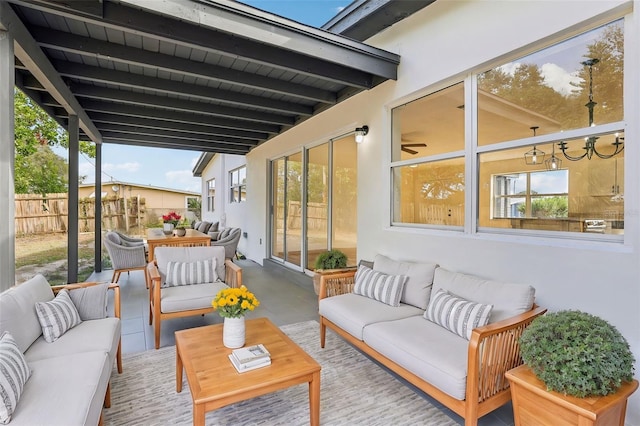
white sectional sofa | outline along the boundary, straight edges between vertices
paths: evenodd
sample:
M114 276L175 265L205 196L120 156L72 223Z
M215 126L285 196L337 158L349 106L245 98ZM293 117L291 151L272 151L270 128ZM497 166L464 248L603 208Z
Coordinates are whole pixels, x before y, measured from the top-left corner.
M41 274L0 294L0 336L10 336L22 353L30 372L9 421L9 425L59 425L64 426L101 424L103 406L110 407L110 395L109 382L114 363L117 360L118 371L122 373L121 348L120 294L118 284L86 283L52 287ZM51 302L62 289L66 287L70 299L77 308L81 321L50 343L45 340L35 306L37 302ZM113 304L113 317L107 317L107 291L114 291ZM9 360L6 351L4 362ZM7 407L0 405L0 411Z
M528 285L504 283L446 270L433 263L399 262L378 254L373 263L365 262L355 271L323 276L320 283L319 305L321 346L324 347L327 327L379 362L464 418L466 426L477 425L478 418L510 401L509 385L503 373L521 364L518 339L523 330L533 319L547 311L534 305L534 288Z

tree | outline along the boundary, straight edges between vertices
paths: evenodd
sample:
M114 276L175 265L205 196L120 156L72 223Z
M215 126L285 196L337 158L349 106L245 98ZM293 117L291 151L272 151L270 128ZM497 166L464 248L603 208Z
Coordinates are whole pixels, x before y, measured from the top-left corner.
M50 147L57 146L68 148L68 134L61 126L42 109L19 89L14 88L14 104L15 116L14 131L15 161L15 193L30 193L67 192L68 184L68 169L66 160L53 152ZM95 146L92 142L80 141L80 151L91 158L95 158Z
M68 186L68 169L66 161L61 157L55 154L48 145L34 147L36 151L29 155L24 156L16 156L15 165L15 192L19 194L33 194L62 193L67 192Z

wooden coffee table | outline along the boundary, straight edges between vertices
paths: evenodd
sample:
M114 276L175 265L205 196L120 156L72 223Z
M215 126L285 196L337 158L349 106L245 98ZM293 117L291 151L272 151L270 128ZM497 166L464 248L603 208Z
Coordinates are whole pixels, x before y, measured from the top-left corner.
M205 425L205 413L235 403L303 383L309 383L310 425L315 426L319 425L320 409L320 365L270 321L266 318L246 320L246 346L262 343L271 354L272 365L240 374L235 369L228 358L231 351L222 344L222 324L194 328L175 332L176 350L176 391L181 393L183 372L184 368L191 393L193 404L193 425Z

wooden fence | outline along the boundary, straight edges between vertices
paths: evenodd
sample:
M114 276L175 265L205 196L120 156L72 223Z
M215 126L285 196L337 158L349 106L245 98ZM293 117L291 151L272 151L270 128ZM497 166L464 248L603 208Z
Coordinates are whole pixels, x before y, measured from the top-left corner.
M68 193L57 193L44 195L36 194L15 194L15 225L16 235L21 235L66 232L68 228ZM125 198L107 197L102 200L102 227L108 229L128 230L133 227L141 227L147 223L145 204L145 199L138 197ZM92 232L95 228L95 198L81 198L78 204L79 223L78 228L80 232Z

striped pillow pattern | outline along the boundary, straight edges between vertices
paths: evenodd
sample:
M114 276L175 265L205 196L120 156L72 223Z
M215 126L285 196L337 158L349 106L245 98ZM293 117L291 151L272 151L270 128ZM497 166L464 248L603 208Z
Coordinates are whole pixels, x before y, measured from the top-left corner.
M440 288L431 298L427 309L424 314L425 318L470 341L471 334L473 329L487 324L493 307L493 305L487 305L468 301L447 292Z
M216 258L202 260L191 262L175 262L171 261L167 263L167 272L166 276L165 287L170 287L206 283L211 283L219 280L216 271Z
M36 302L35 306L39 322L42 328L44 338L46 342L51 343L58 339L67 331L80 323L81 321L79 314L69 295L68 290L64 289L57 294L56 298L48 302Z
M399 307L402 293L408 277L401 275L388 275L371 269L361 264L358 269L355 278L354 293L373 299L394 307Z
M18 347L15 341L9 332L4 332L0 338L0 423L4 424L8 424L16 407L23 390L24 385L31 375L31 372L22 353Z

